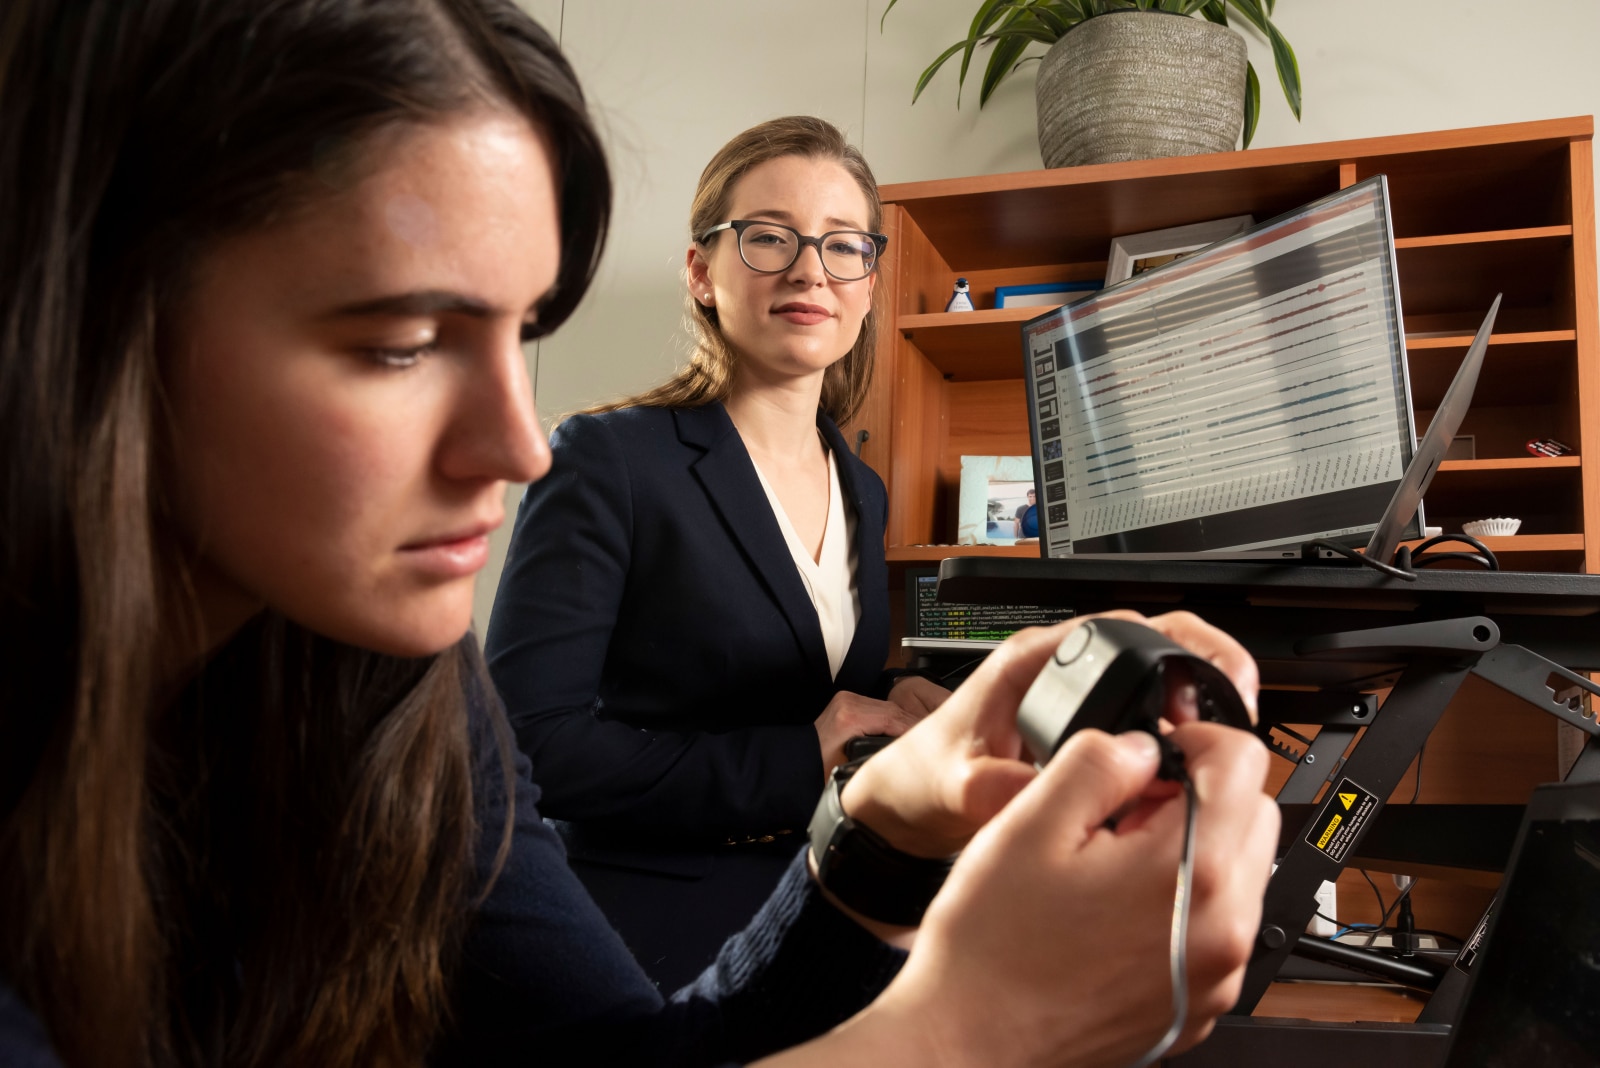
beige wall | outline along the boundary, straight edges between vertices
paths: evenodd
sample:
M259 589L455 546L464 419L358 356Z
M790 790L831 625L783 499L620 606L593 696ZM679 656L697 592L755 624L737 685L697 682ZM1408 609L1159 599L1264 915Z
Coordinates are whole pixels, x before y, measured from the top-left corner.
M953 66L940 74L914 108L910 91L922 67L947 44L963 36L978 0L900 0L880 34L878 21L889 0L672 0L520 0L563 44L586 88L611 151L618 189L612 237L597 284L569 325L528 352L545 423L560 412L643 388L665 377L681 359L679 272L686 240L683 230L694 183L704 162L731 134L774 115L803 112L830 118L863 148L882 182L896 182L1038 168L1031 64L979 112L974 82L958 111ZM1304 120L1296 125L1281 97L1266 44L1246 34L1264 89L1256 148L1600 112L1600 1L1552 0L1537 4L1458 0L1282 0L1275 20L1299 55L1305 96ZM481 634L498 578L509 522L496 543L495 562L480 581L477 618ZM518 488L507 497L514 513Z

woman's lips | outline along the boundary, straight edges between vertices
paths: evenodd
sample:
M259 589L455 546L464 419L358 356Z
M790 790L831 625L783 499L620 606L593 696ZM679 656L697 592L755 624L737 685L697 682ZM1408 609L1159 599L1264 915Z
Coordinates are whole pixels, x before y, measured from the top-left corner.
M487 564L489 551L488 529L484 529L434 540L402 546L400 552L407 561L424 572L442 579L466 577L477 573Z
M814 325L832 318L832 314L825 308L813 304L789 303L774 309L774 314L792 323L800 325Z

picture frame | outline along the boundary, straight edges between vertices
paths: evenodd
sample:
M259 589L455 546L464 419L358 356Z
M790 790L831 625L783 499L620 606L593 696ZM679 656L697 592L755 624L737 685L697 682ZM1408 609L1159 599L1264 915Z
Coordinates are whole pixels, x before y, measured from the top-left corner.
M994 307L998 309L1020 307L1058 307L1102 288L1101 282L1093 280L1000 286L995 287Z
M1028 456L962 456L956 544L974 545L1010 545L1036 542L1038 538L1021 535L1019 511L1029 505L1027 493L1036 491L1032 458Z
M1104 286L1109 287L1155 267L1216 242L1232 236L1255 224L1253 215L1241 215L1119 237L1113 239L1108 260Z

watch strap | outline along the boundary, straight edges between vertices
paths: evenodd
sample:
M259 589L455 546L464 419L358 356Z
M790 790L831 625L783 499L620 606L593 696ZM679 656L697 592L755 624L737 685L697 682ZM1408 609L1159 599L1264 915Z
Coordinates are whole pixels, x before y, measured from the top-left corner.
M809 830L812 854L816 862L819 882L841 903L864 917L886 923L907 926L918 924L949 873L955 858L922 858L898 850L871 829L857 823L844 813L840 797L843 786L868 757L837 766L816 808Z

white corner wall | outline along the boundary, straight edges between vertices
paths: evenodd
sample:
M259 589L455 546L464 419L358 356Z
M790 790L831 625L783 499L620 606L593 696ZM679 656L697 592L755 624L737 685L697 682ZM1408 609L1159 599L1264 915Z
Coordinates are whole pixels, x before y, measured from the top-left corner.
M559 39L578 72L611 152L617 190L613 230L599 278L587 299L563 330L528 350L538 401L547 426L562 412L644 388L664 378L682 359L680 268L686 244L686 213L700 170L720 144L749 125L781 114L812 113L831 119L862 147L882 183L1034 169L1041 165L1034 133L1032 64L1013 77L980 112L973 75L958 111L954 63L939 74L914 108L909 100L918 73L944 46L964 36L978 0L901 0L878 29L888 0L812 0L806 5L760 0L518 0ZM1548 0L1538 4L1448 0L1281 0L1274 19L1299 57L1304 91L1303 120L1297 125L1281 96L1267 43L1245 31L1264 92L1255 148L1600 113L1600 1ZM510 525L496 539L492 565L480 579L476 617L480 635L487 622ZM508 492L508 515L513 514L521 487Z

